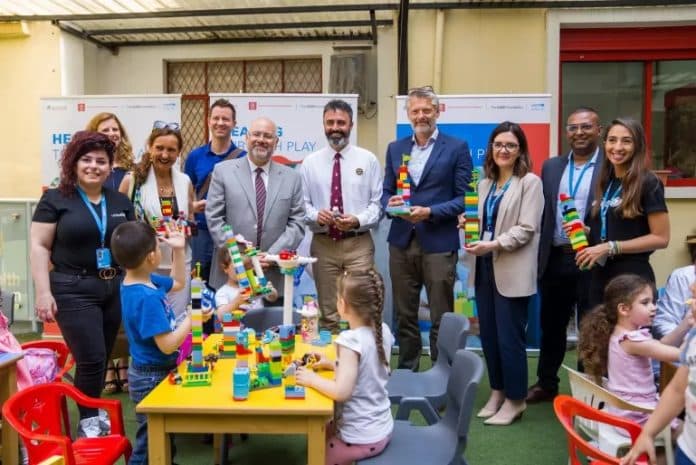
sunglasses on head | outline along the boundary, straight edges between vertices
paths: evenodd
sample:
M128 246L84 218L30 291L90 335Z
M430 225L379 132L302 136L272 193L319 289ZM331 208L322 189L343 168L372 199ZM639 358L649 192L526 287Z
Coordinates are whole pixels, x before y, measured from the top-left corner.
M153 123L153 129L169 129L173 131L179 132L180 130L180 124L175 122L172 122L168 123L164 121L160 120L158 120Z

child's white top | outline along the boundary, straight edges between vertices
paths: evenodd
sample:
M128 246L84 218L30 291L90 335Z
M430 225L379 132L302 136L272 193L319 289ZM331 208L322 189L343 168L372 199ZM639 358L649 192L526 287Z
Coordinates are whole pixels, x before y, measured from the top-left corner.
M682 434L678 437L677 442L679 447L692 462L696 463L696 329L691 329L687 336L685 345L681 357L681 362L687 366L689 370L688 377L688 382L685 394L685 411L684 428Z
M224 284L215 292L215 303L217 307L231 303L238 295L240 291L238 287L234 287L228 284ZM246 310L261 308L263 308L262 298L252 300L251 304L245 304L240 306L241 309Z
M346 443L355 444L368 444L380 441L392 433L393 427L393 422L386 385L389 377L389 369L380 362L372 327L365 326L341 332L336 339L336 344L359 353L358 377L351 397L343 403L340 417L338 421L337 435ZM394 338L388 326L383 323L382 328L384 352L388 363Z

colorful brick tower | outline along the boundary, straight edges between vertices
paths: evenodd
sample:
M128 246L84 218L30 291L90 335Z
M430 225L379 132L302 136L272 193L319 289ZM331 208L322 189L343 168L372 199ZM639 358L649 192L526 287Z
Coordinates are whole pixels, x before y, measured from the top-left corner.
M241 254L232 228L227 224L222 227L225 240L225 245L230 255L231 261L237 275L238 285L241 293L247 296L252 295L252 288L246 273Z
M396 181L396 195L400 195L404 201L403 205L386 208L386 212L392 215L406 215L410 213L410 206L411 187L408 169L408 164L410 160L410 154L402 154L402 163L398 171L398 177Z
M478 169L474 169L472 173L472 180L470 184L471 190L466 192L464 197L465 209L464 215L465 219L464 229L465 243L467 245L480 240L480 219L478 213L478 204L479 200L477 188L479 177L480 177Z
M573 198L564 193L560 193L559 198L561 205L561 211L565 230L568 226L571 229L566 233L569 239L573 250L577 253L578 252L589 246L588 240L584 230L584 224L580 218Z
M203 282L200 278L196 277L191 280L191 308L192 340L192 347L191 360L188 364L187 372L183 380L183 386L202 386L209 385L212 383L210 370L203 357L203 321L202 294Z

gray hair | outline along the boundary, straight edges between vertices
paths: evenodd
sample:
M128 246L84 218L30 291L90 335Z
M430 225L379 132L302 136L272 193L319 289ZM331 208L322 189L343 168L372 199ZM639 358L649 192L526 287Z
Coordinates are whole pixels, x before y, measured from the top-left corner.
M429 99L435 107L439 107L439 99L437 95L433 90L432 86L423 86L409 89L408 94L409 99L412 97ZM405 105L405 109L408 110L408 104L409 100L407 98Z

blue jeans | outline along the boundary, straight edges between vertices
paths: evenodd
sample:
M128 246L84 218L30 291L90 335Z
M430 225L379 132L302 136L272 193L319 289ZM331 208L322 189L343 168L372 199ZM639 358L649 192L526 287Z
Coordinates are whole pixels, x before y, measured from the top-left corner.
M675 452L675 465L695 465L686 455L681 449L681 448L677 446Z
M174 366L167 367L161 366L144 366L131 362L128 372L129 380L129 396L135 406L142 401L162 380L166 378ZM133 452L127 465L148 465L148 435L146 415L138 413L136 413L137 428ZM172 435L170 435L171 449L172 457L174 457L176 450Z

